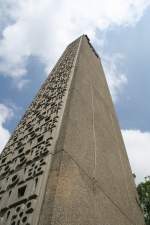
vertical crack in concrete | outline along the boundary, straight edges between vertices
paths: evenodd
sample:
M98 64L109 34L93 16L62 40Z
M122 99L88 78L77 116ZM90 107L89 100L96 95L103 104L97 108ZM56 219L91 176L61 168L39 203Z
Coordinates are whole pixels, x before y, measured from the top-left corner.
M91 91L91 99L92 113L92 124L93 134L94 148L94 163L93 176L95 179L96 171L96 167L97 153L97 147L96 138L95 125L95 121L94 106L94 102L93 91L93 87L91 83L90 87Z

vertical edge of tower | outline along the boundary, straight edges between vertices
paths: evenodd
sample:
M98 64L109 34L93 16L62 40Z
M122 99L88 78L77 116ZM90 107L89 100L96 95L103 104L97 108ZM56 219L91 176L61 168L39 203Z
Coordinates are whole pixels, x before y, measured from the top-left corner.
M52 223L53 209L54 207L55 197L58 181L60 168L63 152L63 145L64 141L65 131L66 122L68 114L69 102L70 101L72 85L73 85L74 76L78 62L78 59L82 41L83 37L83 35L80 37L75 41L79 40L79 41L75 57L73 63L73 65L71 69L69 81L68 81L65 95L63 99L63 104L62 108L60 112L59 120L57 126L57 130L55 134L55 142L53 147L54 151L50 165L49 170L47 170L48 175L47 176L47 183L45 187L45 192L43 192L43 201L40 213L38 225L47 225Z

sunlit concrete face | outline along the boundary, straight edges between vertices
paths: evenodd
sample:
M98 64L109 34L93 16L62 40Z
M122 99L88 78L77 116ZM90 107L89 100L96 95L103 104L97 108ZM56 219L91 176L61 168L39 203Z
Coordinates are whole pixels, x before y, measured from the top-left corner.
M0 216L0 225L17 225L21 224L30 225L122 225L143 225L144 223L142 211L139 205L135 186L126 152L108 88L100 59L88 40L87 36L83 35L68 46L46 81L41 88L38 94L25 114L3 151L1 156L0 175L1 182L0 185Z
M80 39L79 49L75 66L73 78L68 93L67 103L64 114L61 128L56 150L57 152L54 161L55 162L48 179L47 190L44 202L40 224L48 225L49 224L98 225L107 225L144 224L143 215L138 202L138 198L131 170L115 112L102 67L100 59L95 52L86 36L82 36ZM54 197L51 205L51 199L50 195ZM46 210L49 206L51 210Z

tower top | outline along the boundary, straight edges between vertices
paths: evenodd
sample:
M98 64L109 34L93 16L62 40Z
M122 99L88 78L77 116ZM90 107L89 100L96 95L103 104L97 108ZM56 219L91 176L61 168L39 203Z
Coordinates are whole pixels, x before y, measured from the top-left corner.
M87 40L92 50L98 58L100 58L98 54L93 46L90 41L89 37L85 34L83 34L83 38L84 36Z
M76 40L85 38L87 41L90 47L96 56L96 57L100 59L100 57L95 49L91 43L91 42L87 34L81 34L83 35L79 36L80 37L76 39ZM73 40L73 42L74 42L74 41ZM69 45L70 45L70 44L69 43Z

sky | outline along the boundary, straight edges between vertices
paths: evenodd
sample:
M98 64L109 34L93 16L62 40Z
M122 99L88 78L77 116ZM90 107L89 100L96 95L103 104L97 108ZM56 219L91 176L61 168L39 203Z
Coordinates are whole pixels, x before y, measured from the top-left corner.
M149 61L150 57L149 45L150 35L149 23L150 19L150 0L91 0L78 0L74 1L64 0L60 1L48 0L0 0L0 152L2 150L23 114L37 92L43 82L65 48L68 44L82 34L87 34L96 50L100 56L104 69L115 107L132 170L136 175L136 183L143 181L145 177L150 175L150 125L149 121L150 109L149 98L150 100L150 90L149 86L150 82L150 65Z

